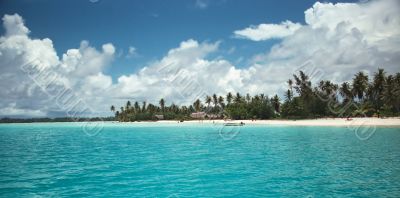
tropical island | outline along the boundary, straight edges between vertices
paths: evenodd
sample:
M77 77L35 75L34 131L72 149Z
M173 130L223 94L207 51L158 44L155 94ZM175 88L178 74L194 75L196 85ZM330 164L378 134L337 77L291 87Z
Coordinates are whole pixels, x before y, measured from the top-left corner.
M287 81L288 88L281 98L276 94L271 97L264 94L254 95L228 92L226 96L214 94L205 96L204 100L198 99L188 106L184 105L180 106L173 103L167 107L165 99L161 98L158 105L150 103L135 101L127 101L125 105L118 109L112 104L110 110L114 113L114 117L71 117L41 118L11 118L5 117L0 119L0 123L23 123L46 122L88 122L111 121L125 122L146 121L180 121L178 122L197 120L217 122L229 120L252 120L280 120L279 124L289 125L293 123L284 121L303 120L307 121L295 124L312 125L344 125L333 119L329 122L321 123L316 119L344 118L348 121L354 118L384 118L400 116L400 73L388 74L383 69L379 69L370 77L360 70L350 81L336 84L328 80L322 80L316 85L312 84L311 77L301 70ZM385 122L377 120L367 120L375 125L400 125L400 119Z
M327 80L321 80L318 85L313 85L309 76L302 71L293 75L293 79L287 81L288 87L283 100L277 95L270 97L264 94L260 94L252 96L249 94L243 95L240 93L228 93L224 96L215 94L205 97L204 100L198 99L188 106L180 106L173 103L167 107L165 99L160 99L159 105L151 104L127 101L125 106L121 107L117 110L113 104L110 109L115 115L115 120L122 122L144 121L167 120L207 120L221 119L244 120L289 119L291 120L300 119L334 118L369 117L395 117L400 115L400 73L392 74L387 74L383 69L379 69L370 77L362 71L355 74L352 80L339 85Z

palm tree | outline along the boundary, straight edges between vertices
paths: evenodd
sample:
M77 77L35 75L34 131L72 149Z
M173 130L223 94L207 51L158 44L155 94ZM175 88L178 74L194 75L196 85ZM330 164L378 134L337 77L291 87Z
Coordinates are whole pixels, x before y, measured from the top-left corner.
M371 98L373 101L374 105L377 110L381 108L383 106L383 102L381 99L384 88L386 82L386 78L385 74L384 69L378 69L378 73L377 71L374 75L372 88L371 93L372 94Z
M398 99L398 96L396 96L396 86L394 77L391 75L389 75L386 80L386 84L382 93L381 99L382 99L385 105L389 106L392 110L397 110L398 112L398 108L400 104L397 103Z
M292 92L292 90L293 83L292 79L289 79L288 82L289 87Z
M234 103L238 104L239 103L241 102L242 98L240 94L240 93L237 92L235 98L234 99Z
M153 113L157 110L156 109L155 105L154 105L150 103L147 105L147 111L151 113Z
M343 82L341 85L340 89L339 87L339 92L340 94L343 98L343 103L347 103L346 104L351 101L352 101L353 97L353 94L351 90L350 84L347 82Z
M165 101L162 97L159 102L159 104L161 108L162 112L164 112L165 106Z
M213 99L209 96L206 96L205 102L207 105L207 109L209 107L212 100Z
M113 104L110 108L111 111L114 112L115 112L115 106Z
M181 112L182 112L186 114L188 113L189 109L187 106L182 106L181 108Z
M249 93L247 93L246 96L246 102L249 103L250 103L251 99L251 97Z
M224 100L223 96L219 96L218 101L218 102L222 109L223 108L225 107Z
M271 102L276 112L280 112L280 102L279 102L280 100L278 96L276 94L272 99L271 97Z
M292 100L293 94L292 96L292 92L289 88L285 94L286 101L290 102Z
M214 108L217 106L218 102L218 98L216 94L212 94L214 95L212 96L213 100Z
M201 110L201 102L198 98L193 104L194 107L197 113L198 112Z
M264 94L260 94L260 99L263 100L265 99L265 95Z
M146 112L146 101L143 101L142 105L143 103L142 108L142 112Z
M231 92L229 92L226 97L227 103L229 106L231 104L233 97Z
M138 102L136 101L135 100L134 106L135 112L138 113L140 112L140 107Z
M354 76L353 81L353 93L359 100L363 100L366 90L367 92L368 84L368 76L366 75L362 72L359 72Z
M383 91L385 82L386 80L385 72L384 69L378 69L378 72L375 72L374 75L373 84L375 91L382 93L381 92Z
M302 71L300 71L298 76L294 74L293 77L294 77L296 86L294 86L294 87L296 91L304 101L308 101L312 93L311 82L310 80L309 82L309 77Z

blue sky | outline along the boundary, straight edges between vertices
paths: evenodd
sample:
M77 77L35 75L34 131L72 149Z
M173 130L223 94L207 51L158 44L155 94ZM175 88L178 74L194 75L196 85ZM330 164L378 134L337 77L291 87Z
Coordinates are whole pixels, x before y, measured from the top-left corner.
M0 0L0 11L2 23L0 30L0 116L17 117L53 117L66 115L65 105L57 105L56 97L43 90L43 86L50 82L46 78L42 84L32 80L32 76L20 69L26 63L37 71L56 75L56 85L63 85L60 89L71 88L75 99L83 100L92 111L81 116L102 116L113 115L109 110L110 105L123 106L127 100L157 104L160 98L164 98L167 104L190 105L197 99L204 100L204 95L225 95L229 92L236 92L272 96L276 94L282 98L288 87L286 81L301 69L310 75L316 71L322 76L310 77L313 83L328 79L338 84L352 79L355 72L363 71L371 75L380 67L389 73L397 73L400 60L400 0L324 1L285 1L205 0L142 1L80 0L63 1L53 0ZM165 66L178 72L166 72L160 69Z
M125 0L116 1L106 0L83 0L61 1L42 0L38 1L13 1L9 0L0 2L0 15L17 13L22 16L31 31L30 36L34 38L51 38L59 55L71 48L77 48L82 40L88 40L92 46L98 48L105 43L113 43L117 50L117 55L111 67L105 72L112 76L114 80L120 75L134 72L151 62L164 56L169 49L177 47L180 42L191 38L200 41L207 41L212 42L221 41L221 46L219 51L210 56L222 56L226 59L235 63L240 67L246 67L248 64L247 60L256 54L268 51L271 46L279 41L275 39L259 42L234 38L233 31L253 25L264 23L278 23L287 20L304 24L304 11L316 2L311 0L299 1L288 0L280 1L273 1L257 0L253 1L239 0L204 0L200 1L192 0L174 0L170 1L152 0L133 1ZM130 46L134 47L137 51L137 57L125 58Z

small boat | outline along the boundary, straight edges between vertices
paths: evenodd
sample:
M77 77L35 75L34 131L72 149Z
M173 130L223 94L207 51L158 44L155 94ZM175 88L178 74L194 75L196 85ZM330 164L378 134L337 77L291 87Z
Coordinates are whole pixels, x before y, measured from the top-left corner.
M224 126L242 126L246 124L242 122L240 123L225 123Z

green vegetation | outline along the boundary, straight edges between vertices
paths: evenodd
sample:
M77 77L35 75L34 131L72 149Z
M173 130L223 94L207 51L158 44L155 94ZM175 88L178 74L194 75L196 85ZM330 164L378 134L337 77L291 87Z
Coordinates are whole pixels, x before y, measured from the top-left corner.
M196 100L192 105L186 106L178 106L174 104L165 107L165 100L161 99L158 106L151 104L146 105L145 103L140 107L137 105L131 106L129 100L125 106L120 108L120 111L115 111L116 120L123 121L158 120L157 115L163 115L162 119L171 120L181 120L194 119L189 116L195 112L205 112L205 118L216 118L220 119L224 118L241 119L251 119L255 118L260 119L268 119L276 117L277 114L273 111L272 101L267 97L262 94L251 97L248 94L245 98L238 93L233 97L231 93L227 93L227 104L225 104L224 96L218 96L215 94L205 97L205 104L202 103L200 99ZM110 108L115 110L114 105Z
M400 116L400 73L393 75L387 75L383 69L378 69L370 81L368 76L362 72L355 74L351 82L345 82L340 85L335 84L328 80L321 80L317 86L312 85L310 77L301 71L297 74L293 74L293 79L288 80L288 89L284 94L284 102L276 95L271 98L263 94L252 96L248 94L244 96L239 93L234 94L228 93L225 97L214 94L204 98L204 103L198 98L192 105L186 106L180 106L173 104L167 107L163 98L159 102L159 106L143 102L141 106L137 101L132 107L130 100L122 107L117 111L113 105L110 109L115 113L116 120L125 122L130 121L153 120L159 119L159 115L163 115L162 119L171 120L178 120L193 119L190 115L196 112L205 112L205 118L212 119L230 118L233 119L271 119L275 118L296 119L331 117L372 116L380 117L383 116Z
M335 84L329 81L321 80L317 87L312 87L310 79L307 75L300 71L298 75L293 75L294 80L288 80L289 88L287 91L285 100L282 106L281 116L285 118L310 118L331 117L376 116L374 117L389 116L399 116L400 92L400 73L393 75L387 75L383 69L378 69L370 82L368 76L362 72L358 72L353 78L351 83L345 82L340 85ZM294 87L295 92L292 91Z

